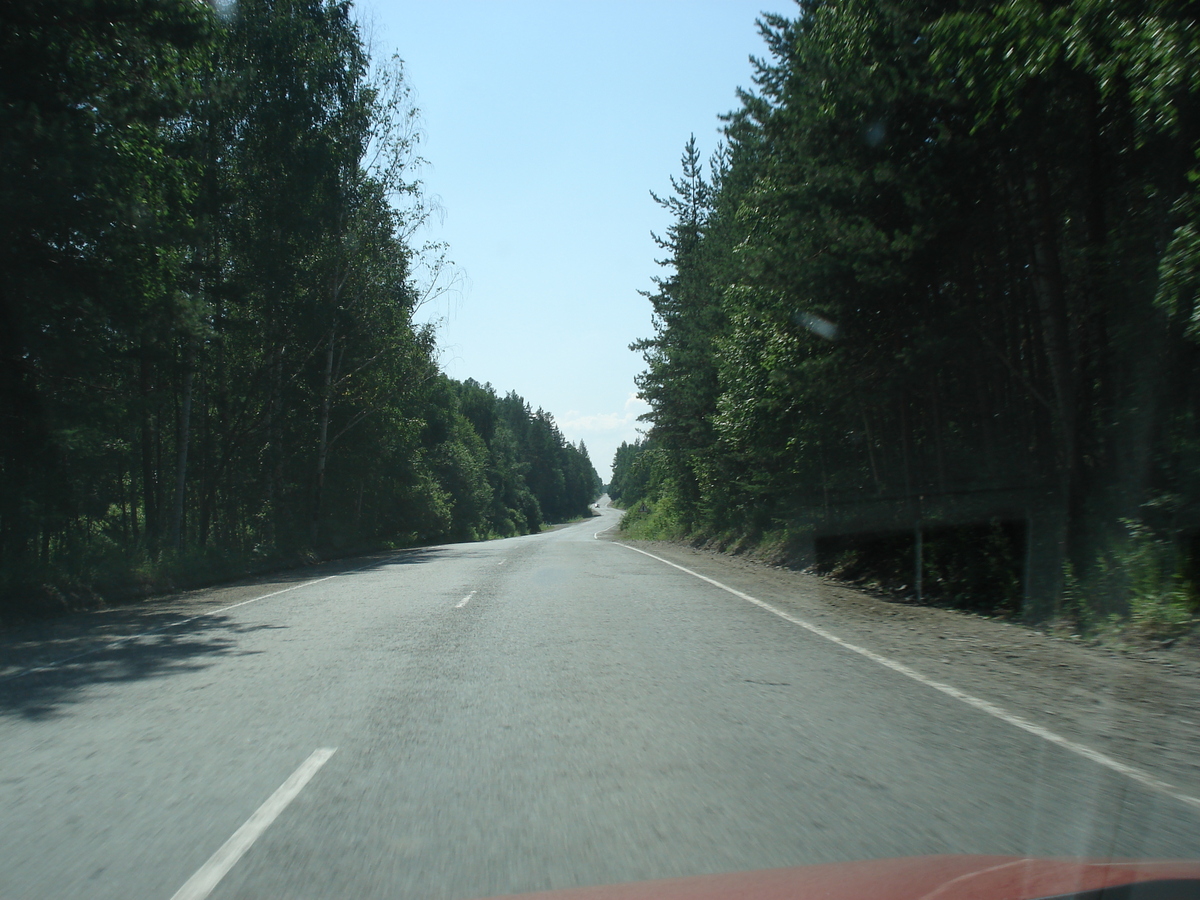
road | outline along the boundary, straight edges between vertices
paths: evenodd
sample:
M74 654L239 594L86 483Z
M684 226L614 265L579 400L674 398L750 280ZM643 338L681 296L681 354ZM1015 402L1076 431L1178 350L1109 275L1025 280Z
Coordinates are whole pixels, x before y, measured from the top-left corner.
M199 872L209 872L214 900L257 897L480 897L522 891L843 860L938 853L1200 857L1200 809L948 695L701 579L609 539L618 513L604 508L601 517L536 536L408 551L188 596L169 608L86 617L5 637L0 702L0 898L171 898ZM309 780L282 800L226 872L204 867L307 760Z

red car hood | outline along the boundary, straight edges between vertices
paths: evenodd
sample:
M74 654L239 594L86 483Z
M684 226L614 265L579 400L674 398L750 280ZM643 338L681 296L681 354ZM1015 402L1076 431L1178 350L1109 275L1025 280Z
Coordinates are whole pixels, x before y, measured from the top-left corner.
M1022 858L1007 856L960 855L901 858L764 870L512 895L506 900L711 900L969 900L1030 900L1079 896L1083 900L1182 900L1200 897L1200 862ZM1121 887L1136 884L1146 885L1132 891Z

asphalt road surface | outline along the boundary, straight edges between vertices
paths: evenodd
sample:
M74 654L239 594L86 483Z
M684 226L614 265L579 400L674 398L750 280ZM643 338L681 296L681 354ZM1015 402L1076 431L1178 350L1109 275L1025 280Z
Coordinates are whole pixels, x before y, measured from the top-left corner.
M601 517L537 536L404 552L191 596L164 610L85 617L0 641L0 878L1 898L455 898L811 863L935 853L1200 857L1200 809L898 672L703 580L609 539L618 513L605 509Z

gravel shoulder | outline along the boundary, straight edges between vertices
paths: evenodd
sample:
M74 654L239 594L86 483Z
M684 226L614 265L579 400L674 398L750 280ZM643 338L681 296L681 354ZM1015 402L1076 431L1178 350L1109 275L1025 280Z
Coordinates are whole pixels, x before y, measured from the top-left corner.
M854 643L902 663L928 677L949 684L1066 737L1145 770L1193 797L1200 797L1200 659L1193 652L1174 650L1119 650L1052 635L1022 625L951 610L912 605L862 592L821 576L773 566L755 560L670 542L620 541L651 552L770 603Z

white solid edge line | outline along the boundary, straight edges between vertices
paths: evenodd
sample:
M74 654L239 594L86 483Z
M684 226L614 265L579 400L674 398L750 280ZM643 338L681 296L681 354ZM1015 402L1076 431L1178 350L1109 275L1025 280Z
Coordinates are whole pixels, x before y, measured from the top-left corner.
M466 606L469 601L474 597L477 591L471 591L454 607L457 609Z
M379 562L373 561L352 569L315 579L239 602L219 609L206 611L147 631L118 638L80 653L1 677L0 682L11 680L30 674L49 670L69 662L113 648L127 642L175 628L206 617L211 616L288 592L320 583L342 575L355 573Z
M689 574L799 626L814 634L935 690L954 698L974 708L1129 778L1155 791L1200 810L1200 799L1182 792L1173 785L1157 778L1144 770L1120 761L1092 748L1069 739L1012 713L990 702L972 695L952 686L927 677L905 665L868 649L851 643L818 626L745 593L676 563L635 547L614 541L617 545L652 558Z
M335 752L337 748L322 748L313 752L305 761L191 877L173 896L170 900L204 900L230 870Z
M620 520L618 518L618 522L614 522L614 523L601 530L594 533L593 538L598 540L599 535L605 533L609 531L613 528L616 527ZM631 549L636 549L634 548L628 548ZM626 546L625 544L621 546Z

